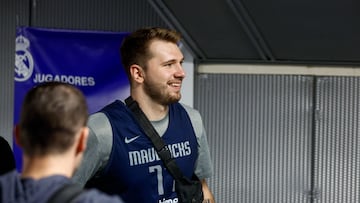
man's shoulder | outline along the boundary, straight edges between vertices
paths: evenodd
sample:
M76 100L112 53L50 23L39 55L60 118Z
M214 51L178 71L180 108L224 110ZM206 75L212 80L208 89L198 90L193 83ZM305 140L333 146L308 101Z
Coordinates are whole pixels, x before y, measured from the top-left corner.
M5 184L8 182L13 182L19 179L20 179L20 175L16 170L15 168L14 170L12 170L0 176L0 181L1 187L4 183Z
M196 136L199 137L202 135L203 131L203 123L201 115L198 110L194 109L196 108L191 107L188 105L181 103L179 103L183 106L187 113L190 119L194 129Z
M192 122L196 121L197 123L198 121L202 122L201 116L198 110L188 105L183 103L179 103L183 108L184 106L184 108L188 114L190 118L192 121Z
M100 126L108 125L109 121L109 113L118 110L122 109L125 107L123 102L119 100L117 100L107 105L100 110L94 113L93 113L89 116L88 125L91 126L95 125Z
M110 121L115 120L125 121L129 120L129 118L131 114L131 112L127 107L124 102L120 100L117 100L107 105L97 112L94 113L90 115L89 119L90 123L94 121L99 122L110 120Z
M106 203L124 203L120 198L119 196L113 195L109 195L102 192L98 190L94 189L89 189L85 191L77 198L75 202L80 203L88 203L92 202L95 203L99 202Z
M91 114L89 117L89 118L88 122L91 123L96 123L108 120L107 116L102 112L98 112Z
M99 112L108 112L117 111L121 110L120 111L124 110L126 106L124 102L125 101L120 100L116 100L112 102L103 107Z

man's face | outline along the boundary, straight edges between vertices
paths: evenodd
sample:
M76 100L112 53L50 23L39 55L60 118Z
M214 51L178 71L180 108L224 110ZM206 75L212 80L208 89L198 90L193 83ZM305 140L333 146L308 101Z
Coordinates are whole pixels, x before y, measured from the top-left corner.
M164 41L156 40L151 43L149 49L153 57L147 62L146 67L144 79L144 90L147 95L155 101L163 105L165 105L179 101L181 97L181 89L182 81L185 77L185 73L182 66L182 63L184 59L183 55L180 50L176 44Z

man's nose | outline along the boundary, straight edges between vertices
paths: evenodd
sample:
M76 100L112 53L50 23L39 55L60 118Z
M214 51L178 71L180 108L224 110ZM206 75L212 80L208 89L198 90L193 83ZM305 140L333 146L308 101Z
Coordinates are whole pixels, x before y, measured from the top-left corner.
M183 64L178 64L176 69L175 76L176 77L185 78L186 74L184 69L182 65Z

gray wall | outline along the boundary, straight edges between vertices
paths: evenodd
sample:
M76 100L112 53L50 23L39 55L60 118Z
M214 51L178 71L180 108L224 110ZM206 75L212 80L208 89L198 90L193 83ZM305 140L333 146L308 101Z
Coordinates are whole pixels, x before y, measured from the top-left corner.
M195 106L202 113L215 166L215 176L209 180L218 202L244 202L248 203L271 202L359 202L360 177L360 109L360 77L335 77L271 75L213 74L201 73L195 80Z
M13 80L14 74L15 32L15 27L18 21L19 21L16 15L17 5L15 1L6 0L1 2L0 11L0 21L1 25L0 34L0 94L0 135L6 138L10 142L12 142L12 136L13 114L13 97L14 85Z

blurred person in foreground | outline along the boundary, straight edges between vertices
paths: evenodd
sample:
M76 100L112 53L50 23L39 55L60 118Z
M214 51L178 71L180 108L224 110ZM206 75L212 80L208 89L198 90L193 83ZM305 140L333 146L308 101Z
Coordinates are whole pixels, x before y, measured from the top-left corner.
M26 95L22 105L20 120L19 124L15 128L15 137L16 143L23 149L23 168L21 174L15 170L8 172L0 177L0 201L3 203L40 203L47 202L52 195L63 186L72 182L70 178L80 163L85 150L89 131L86 125L88 118L88 110L85 98L79 90L71 85L58 82L47 82L39 85L31 89ZM121 203L122 201L117 196L110 196L95 190L89 190L82 192L73 199L73 203L98 202Z
M10 145L4 137L0 136L0 150L1 158L2 162L0 166L0 175L1 175L15 169L16 167L16 165L14 155L11 147L10 146Z

